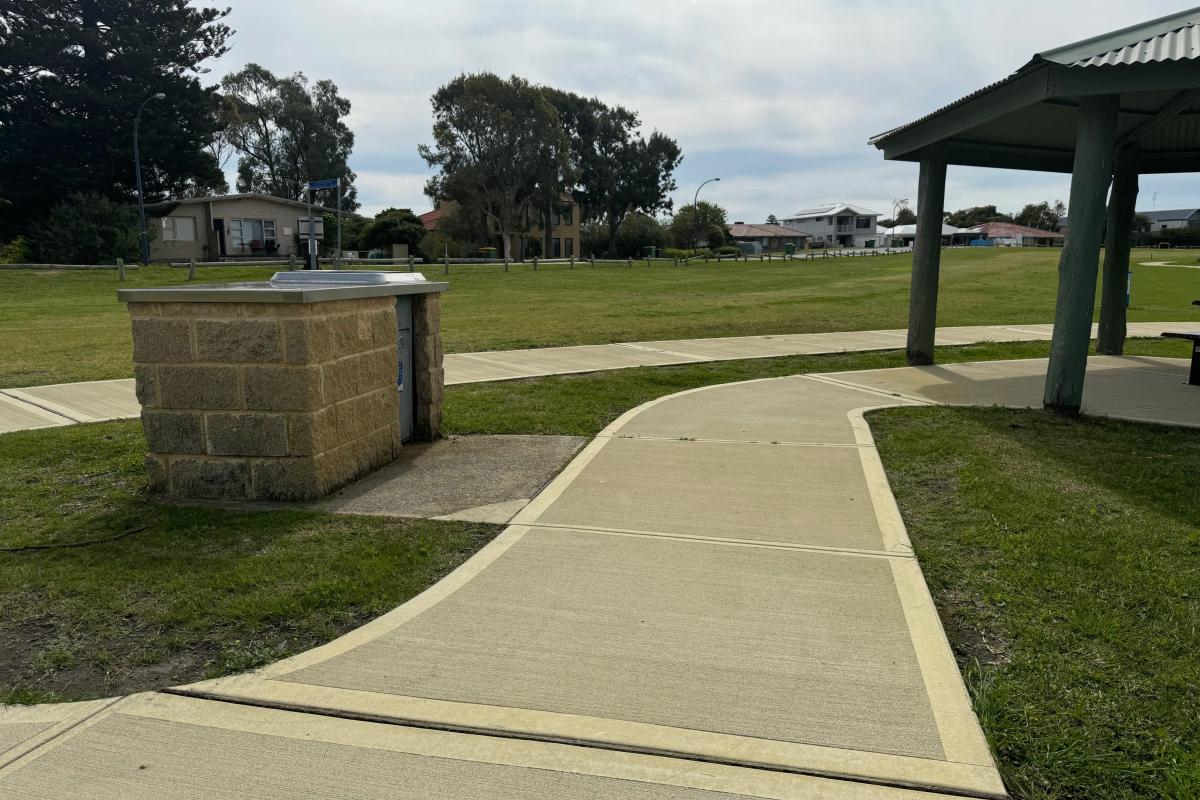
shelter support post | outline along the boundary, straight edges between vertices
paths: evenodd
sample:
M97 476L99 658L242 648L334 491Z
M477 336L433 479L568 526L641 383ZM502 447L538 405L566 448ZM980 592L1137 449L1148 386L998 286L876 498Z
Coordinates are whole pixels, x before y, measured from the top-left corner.
M1098 270L1099 249L1105 217L1105 200L1111 179L1119 100L1119 95L1097 95L1080 98L1069 205L1070 225L1059 263L1059 279L1054 327L1043 401L1046 408L1062 414L1077 414L1081 408Z
M907 363L914 366L933 364L934 352L945 186L947 166L947 146L944 141L927 146L921 150L918 192L917 226L913 250L913 261L911 279L909 325L907 343Z
M1139 186L1136 149L1128 148L1117 151L1114 162L1112 187L1107 214L1107 230L1102 278L1101 305L1099 319L1097 353L1109 355L1122 355L1126 336L1126 302L1127 280L1130 262L1131 232Z

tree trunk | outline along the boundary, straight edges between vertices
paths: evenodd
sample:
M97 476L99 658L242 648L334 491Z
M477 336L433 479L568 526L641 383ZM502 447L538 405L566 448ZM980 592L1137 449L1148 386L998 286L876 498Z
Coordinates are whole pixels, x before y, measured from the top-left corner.
M548 202L545 212L546 218L544 233L543 258L548 258L553 257L552 248L552 239L554 227L552 222L553 204Z

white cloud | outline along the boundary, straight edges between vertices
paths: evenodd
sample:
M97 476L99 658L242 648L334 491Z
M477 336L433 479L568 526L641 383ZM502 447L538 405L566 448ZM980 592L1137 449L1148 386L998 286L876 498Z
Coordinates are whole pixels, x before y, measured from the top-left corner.
M1145 0L1133 7L1123 0L1090 0L1082 23L1077 5L1012 0L1001 10L959 0L914 0L902 6L870 0L843 7L824 0L647 3L642 0L608 0L601 4L579 0L489 2L444 0L432 8L383 0L356 0L332 6L310 0L237 0L230 22L236 30L233 51L214 66L210 81L253 60L279 73L303 71L313 78L331 78L355 106L350 121L358 139L351 164L360 174L358 196L368 210L394 205L421 206L424 169L415 148L430 137L430 94L462 71L488 70L599 97L637 110L646 124L678 139L685 153L677 201L689 201L697 183L716 174L724 180L704 192L739 218L753 219L826 199L843 199L881 206L893 197L915 195L915 165L887 164L866 142L869 136L909 121L1013 71L1037 51L1177 10L1170 0ZM947 202L950 207L994 202L1007 208L1067 194L1065 177L1045 174L951 169ZM1162 178L1163 191L1176 205L1189 203L1183 182Z

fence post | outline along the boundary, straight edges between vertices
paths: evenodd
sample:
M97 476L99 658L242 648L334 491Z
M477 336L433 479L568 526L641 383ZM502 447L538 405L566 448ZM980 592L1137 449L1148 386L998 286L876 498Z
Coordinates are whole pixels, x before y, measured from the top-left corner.
M195 279L196 275L196 261L195 257L190 258L188 271L187 278L190 281Z
M293 254L288 256L288 265L289 271L294 271L296 266L296 256Z
M572 254L570 258L570 266L569 268L573 270L575 267L575 258L573 254Z
M414 270L415 263L414 260L414 256L410 253L408 256L408 271L411 272Z
M116 258L116 264L119 282L125 282L125 270L124 263L122 258Z
M595 258L594 254L589 257L589 262L591 267L594 268L595 266Z
M631 268L632 266L632 259L631 257L627 257L627 268Z
M539 260L537 255L533 255L532 268L534 272L538 272L538 266Z

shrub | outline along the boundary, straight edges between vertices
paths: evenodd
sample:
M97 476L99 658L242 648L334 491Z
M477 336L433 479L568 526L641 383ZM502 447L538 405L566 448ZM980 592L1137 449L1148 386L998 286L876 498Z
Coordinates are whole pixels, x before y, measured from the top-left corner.
M33 261L34 256L32 247L25 237L18 236L11 241L0 246L0 263L10 264L29 263Z
M743 252L740 247L736 245L721 245L716 252L720 255L739 255Z
M133 262L138 261L140 250L137 215L133 207L95 193L75 193L52 208L46 220L33 226L31 233L34 256L46 263L72 263L89 264L112 263L118 258Z
M694 253L691 249L675 248L664 248L660 253L661 256L667 258L689 258L695 255L699 256L712 255L709 251L703 250L699 250Z

